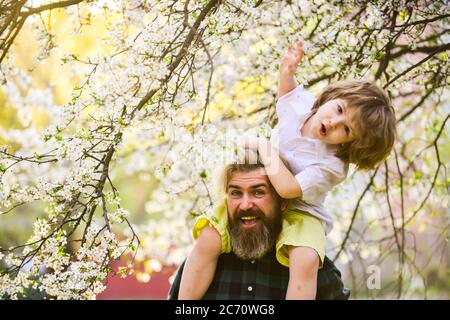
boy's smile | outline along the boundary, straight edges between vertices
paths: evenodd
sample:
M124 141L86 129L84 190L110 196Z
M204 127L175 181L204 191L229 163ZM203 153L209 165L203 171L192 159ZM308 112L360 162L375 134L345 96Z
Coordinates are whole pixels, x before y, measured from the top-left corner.
M317 139L329 144L341 144L353 141L355 138L355 128L354 123L355 109L349 107L344 99L334 99L325 103L317 109L316 113L307 120L301 130L302 134L309 137Z

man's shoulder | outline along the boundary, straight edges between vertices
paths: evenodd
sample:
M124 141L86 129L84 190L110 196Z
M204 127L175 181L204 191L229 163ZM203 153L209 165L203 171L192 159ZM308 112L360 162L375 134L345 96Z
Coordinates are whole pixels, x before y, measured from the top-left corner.
M221 254L218 260L216 271L212 283L204 297L206 300L229 299L264 299L277 300L284 299L286 294L289 277L289 269L283 265L279 264L275 257L275 252L271 251L262 258L253 260L242 260L233 253ZM331 260L325 257L323 268L319 270L317 284L317 295L316 299L320 300L347 299L350 293L344 286L340 272ZM184 263L179 268L169 293L169 299L173 300L177 299L180 281Z

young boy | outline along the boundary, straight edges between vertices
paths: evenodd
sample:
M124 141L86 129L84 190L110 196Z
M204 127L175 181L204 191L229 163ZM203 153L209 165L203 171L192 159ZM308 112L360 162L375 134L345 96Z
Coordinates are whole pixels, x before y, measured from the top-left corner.
M354 163L358 169L371 169L387 157L393 146L395 139L395 115L388 95L374 83L360 80L343 81L330 85L316 98L295 83L294 74L304 54L303 43L298 41L294 50L290 45L281 61L277 108L279 122L272 135L272 143L259 139L247 144L246 148L257 151L274 188L282 198L291 199L289 207L283 214L283 227L276 244L276 258L283 265L289 267L290 275L286 299L315 299L317 274L323 263L326 247L326 235L332 228L332 219L323 205L327 192L346 178L349 163ZM213 218L201 216L194 228L199 237L186 263L181 282L179 299L201 299L208 288L213 278L218 257L221 253L230 251L226 211L223 206L219 206ZM250 214L241 222L249 228L257 217ZM278 155L279 153L288 161L290 170L283 163Z

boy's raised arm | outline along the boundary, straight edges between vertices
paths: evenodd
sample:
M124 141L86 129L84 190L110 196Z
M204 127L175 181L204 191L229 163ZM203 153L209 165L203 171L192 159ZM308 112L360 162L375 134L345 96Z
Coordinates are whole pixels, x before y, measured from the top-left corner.
M278 98L279 98L296 88L297 85L294 76L296 69L301 61L304 54L303 43L301 40L296 43L294 49L290 44L287 51L282 58L280 64L280 68L279 72L280 74L278 92Z

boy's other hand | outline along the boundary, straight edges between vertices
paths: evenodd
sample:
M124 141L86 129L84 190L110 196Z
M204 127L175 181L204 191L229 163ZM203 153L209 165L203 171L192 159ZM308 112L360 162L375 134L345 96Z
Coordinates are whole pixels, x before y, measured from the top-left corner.
M281 60L280 67L280 72L284 73L293 74L301 61L304 55L303 41L299 40L299 42L298 40L293 48L290 44L288 47L287 51L283 56Z

